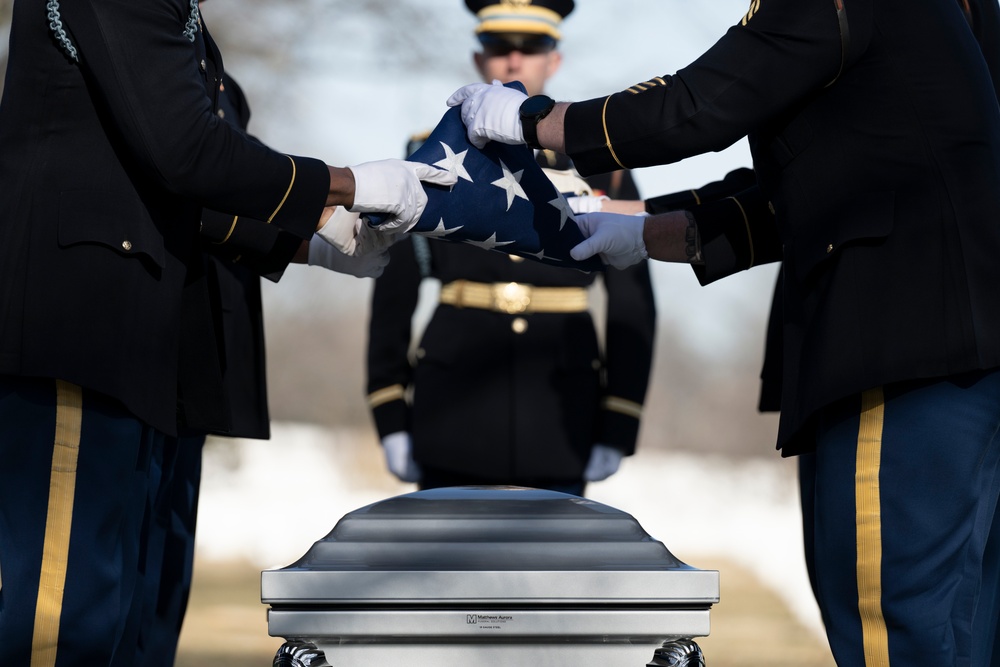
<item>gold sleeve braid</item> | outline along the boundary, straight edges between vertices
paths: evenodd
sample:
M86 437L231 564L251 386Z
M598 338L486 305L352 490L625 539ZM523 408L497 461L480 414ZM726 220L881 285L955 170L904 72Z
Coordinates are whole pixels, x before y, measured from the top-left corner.
M747 268L755 267L755 256L753 238L750 228L749 221L745 209L736 197L731 197L727 198L735 202L743 217L748 238L749 256L749 264Z
M655 77L655 78L645 82L639 83L627 89L627 91L633 94L637 94L643 91L659 86L666 86L667 84L665 80L661 77Z
M267 223L270 224L280 211L292 190L296 179L297 171L296 165L294 159L290 156L285 155L290 160L292 167L292 175L286 192L278 206L268 218ZM231 225L227 233L223 239L214 243L220 245L227 243L234 232L239 219L239 215L233 217Z
M605 99L602 111L602 122L606 141L606 145L612 157L619 166L624 169L628 168L620 161L613 148L607 123L606 114L608 104L611 97L610 95Z
M602 110L602 121L606 142L606 146L615 162L623 169L628 169L617 156L613 147L607 120L607 109L611 96L605 98ZM633 94L638 94L644 91L659 87L663 87L667 86L667 81L661 77L655 77L647 81L636 84L624 91Z
M380 389L373 392L368 395L367 400L370 410L395 400L403 400L405 397L405 390L402 384L398 384Z
M606 396L601 403L601 408L638 419L641 419L643 406L639 403L622 398L613 396Z
M216 241L212 243L220 245L227 243L231 237L236 227L239 217L238 215L234 216L230 227L226 235L221 241Z
M292 190L296 179L296 165L294 159L290 156L285 155L290 160L292 167L292 175L287 189L285 194L274 211L267 220L267 223L270 224L280 211Z

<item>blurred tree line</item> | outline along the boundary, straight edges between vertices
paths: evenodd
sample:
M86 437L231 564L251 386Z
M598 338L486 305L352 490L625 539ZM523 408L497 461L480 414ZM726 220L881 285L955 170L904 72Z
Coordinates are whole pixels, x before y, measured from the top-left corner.
M364 399L364 361L367 333L367 304L371 281L337 276L304 267L290 267L280 287L264 282L270 401L273 419L305 421L336 427L372 429ZM374 60L377 67L404 59L409 67L420 68L433 60L435 41L427 39L429 15L419 4L394 0L283 0L277 3L260 0L213 0L204 7L206 21L225 55L227 65L236 72L249 97L257 119L271 115L283 98L270 92L295 87L297 73L313 61L318 41L301 36L329 29L329 40L357 39L361 58ZM756 413L768 289L758 295L761 303L746 309L738 326L744 333L728 354L708 354L690 346L675 319L659 318L657 350L639 449L660 447L744 456L772 456L777 417ZM14 0L0 0L0 91L7 64L9 23ZM330 28L316 28L317 21L329 22ZM441 0L450 6L459 0Z

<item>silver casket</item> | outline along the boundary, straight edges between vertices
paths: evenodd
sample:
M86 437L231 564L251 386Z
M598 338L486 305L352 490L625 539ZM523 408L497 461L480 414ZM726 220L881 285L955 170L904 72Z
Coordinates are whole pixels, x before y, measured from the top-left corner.
M347 513L326 537L316 542L300 560L285 568L262 572L262 602L268 605L268 635L286 638L273 664L291 667L402 665L409 667L441 667L480 664L502 667L637 667L648 666L693 667L705 664L694 637L708 636L710 607L719 601L719 572L693 568L674 557L662 543L650 537L630 514L588 499L554 492L514 487L456 487L405 494Z

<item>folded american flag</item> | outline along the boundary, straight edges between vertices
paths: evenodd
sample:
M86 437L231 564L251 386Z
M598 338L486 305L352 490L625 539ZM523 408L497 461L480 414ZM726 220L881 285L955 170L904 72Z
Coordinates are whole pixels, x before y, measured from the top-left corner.
M552 265L588 271L603 270L603 264L597 256L584 261L572 260L568 251L583 240L566 199L557 190L534 159L533 151L525 145L511 146L492 141L480 150L468 142L458 106L449 110L422 145L407 158L452 171L458 176L457 184L449 188L425 183L428 202L419 222L409 231L428 237L468 243L483 248L521 256ZM507 85L524 91L519 81Z

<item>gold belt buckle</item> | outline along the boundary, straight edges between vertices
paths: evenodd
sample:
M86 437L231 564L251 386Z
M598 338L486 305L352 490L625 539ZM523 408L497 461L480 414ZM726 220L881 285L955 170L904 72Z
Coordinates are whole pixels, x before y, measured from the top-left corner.
M497 310L509 314L515 314L522 313L526 311L531 301L531 287L523 285L514 282L494 285L494 303Z

